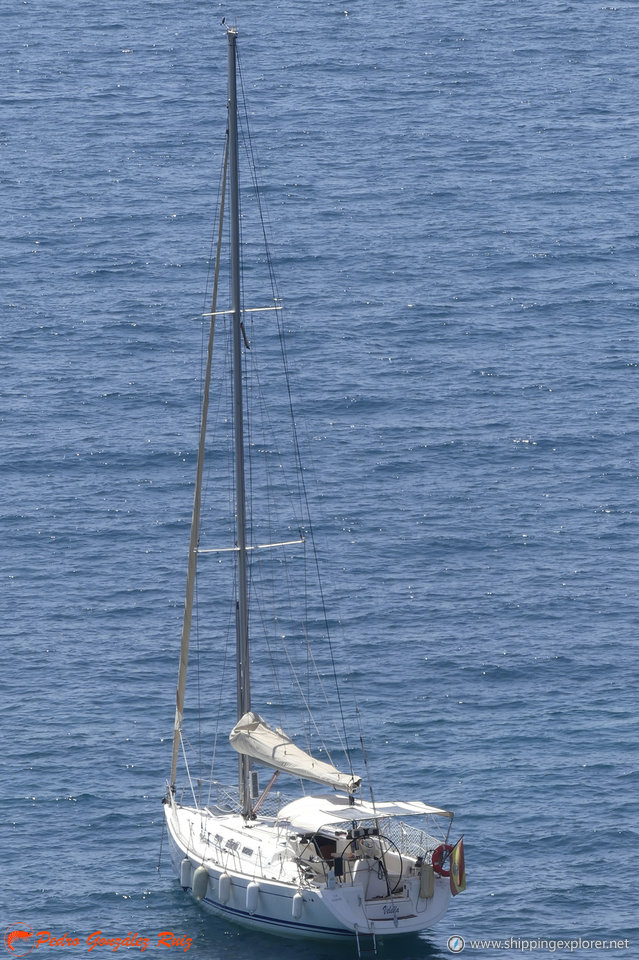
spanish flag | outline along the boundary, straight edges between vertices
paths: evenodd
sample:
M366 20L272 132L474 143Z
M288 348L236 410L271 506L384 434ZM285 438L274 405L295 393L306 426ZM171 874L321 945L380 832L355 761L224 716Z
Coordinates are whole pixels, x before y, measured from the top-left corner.
M466 877L463 840L461 837L450 853L449 863L450 865L450 887L452 895L455 896L462 891L466 889Z

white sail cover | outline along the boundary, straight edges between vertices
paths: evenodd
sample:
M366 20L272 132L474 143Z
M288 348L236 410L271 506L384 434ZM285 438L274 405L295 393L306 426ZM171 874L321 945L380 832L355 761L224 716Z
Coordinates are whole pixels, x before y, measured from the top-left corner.
M331 764L318 760L295 745L282 729L272 730L259 714L248 712L238 722L230 733L230 743L238 753L248 756L265 765L301 778L351 792L355 791L362 781L360 777L340 772Z

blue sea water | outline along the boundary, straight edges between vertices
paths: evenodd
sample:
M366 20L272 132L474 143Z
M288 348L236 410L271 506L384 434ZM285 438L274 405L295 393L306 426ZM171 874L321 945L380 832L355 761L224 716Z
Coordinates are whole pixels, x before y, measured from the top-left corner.
M178 4L172 0L85 5L30 0L3 8L0 146L2 354L1 709L3 748L0 898L3 922L80 937L79 948L38 948L49 955L86 955L89 934L149 936L153 955L181 952L152 946L160 930L192 938L191 958L294 958L303 952L297 943L252 934L205 915L183 894L162 851L161 800L168 771L198 419L201 325L225 118L225 41L221 17L237 18L251 125L272 226L274 260L285 303L297 405L321 498L322 533L330 543L328 579L343 624L342 657L357 693L376 792L391 769L395 791L453 809L466 846L469 883L442 923L423 937L383 947L383 955L401 960L449 957L448 937L461 935L469 956L521 957L522 949L473 948L472 939L630 940L625 956L639 956L634 864L637 854L637 739L636 626L639 607L638 79L635 48L639 14L635 2L460 0L454 3L303 2ZM305 944L307 957L354 956L352 948Z

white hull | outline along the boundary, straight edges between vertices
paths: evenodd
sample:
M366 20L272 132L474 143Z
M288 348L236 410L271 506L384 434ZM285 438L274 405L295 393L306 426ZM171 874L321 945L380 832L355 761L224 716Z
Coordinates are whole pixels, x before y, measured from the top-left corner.
M170 801L165 804L171 859L182 886L212 912L246 926L280 935L341 940L370 935L376 938L415 933L430 927L445 914L450 898L450 887L448 878L435 876L431 896L420 895L420 875L406 863L406 876L389 897L386 882L381 884L376 862L373 870L368 869L368 861L361 860L348 878L331 879L310 877L288 853L295 831L271 818L263 818L247 823L240 816L212 809L206 810L180 806ZM206 870L206 877L201 873L194 882L195 871L203 866Z

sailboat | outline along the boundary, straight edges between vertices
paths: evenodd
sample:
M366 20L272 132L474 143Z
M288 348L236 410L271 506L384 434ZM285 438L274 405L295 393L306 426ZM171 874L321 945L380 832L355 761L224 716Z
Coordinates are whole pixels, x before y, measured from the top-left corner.
M354 941L359 955L364 937L376 948L377 939L418 932L430 927L446 913L450 898L465 888L463 841L451 839L452 812L417 800L377 800L371 786L366 795L362 776L354 772L349 753L341 771L328 756L319 758L253 709L251 676L253 632L250 619L253 557L259 552L304 543L305 535L269 543L256 543L245 473L247 456L244 363L250 347L245 322L252 309L243 305L238 138L238 69L237 28L226 26L228 63L228 115L213 302L206 365L176 701L171 773L163 803L171 858L182 888L218 916L267 932L291 936ZM184 725L186 680L198 558L209 551L200 545L200 525L215 322L221 317L228 332L231 382L233 492L231 498L234 542L226 550L235 563L232 598L237 710L228 743L238 754L238 783L236 792L216 784L216 796L202 794L202 779L194 781L188 763ZM227 193L229 213L229 308L217 310L217 286ZM297 787L297 795L284 797L273 788L280 775ZM186 776L186 788L178 788L177 773L181 754ZM270 772L268 784L260 791L258 775L262 767ZM362 742L361 763L368 768ZM278 302L263 309L280 310Z

